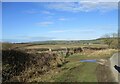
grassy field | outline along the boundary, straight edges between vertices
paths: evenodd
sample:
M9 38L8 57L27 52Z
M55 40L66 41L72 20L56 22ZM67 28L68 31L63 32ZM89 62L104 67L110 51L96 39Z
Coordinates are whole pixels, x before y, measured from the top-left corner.
M26 79L30 82L42 82L40 81L47 82L102 82L109 82L113 81L113 79L111 73L108 66L107 68L106 65L101 65L96 62L91 63L89 62L80 62L80 60L96 59L97 61L101 59L103 59L108 60L113 54L117 52L117 50L115 49L108 49L107 47L106 45L95 44L87 45L83 45L73 44L69 45L65 44L49 45L43 45L21 44L8 44L3 46L4 48L4 49L15 48L15 47L22 48L32 49L34 50L36 48L61 48L65 47L69 48L80 47L88 46L86 47L106 47L107 49L99 50L87 50L82 52L76 53L67 57L68 58L63 58L69 63L66 63L59 67L49 69L46 73L38 76L33 76L28 78L30 79ZM58 63L57 62L61 60L58 60L54 61L53 60L52 65L54 62ZM28 70L26 74L23 75L29 75ZM45 60L46 64L48 64L47 60L46 62ZM103 76L103 78L101 74L105 74ZM37 69L38 71L39 73L39 69ZM36 60L35 58L34 62ZM37 60L38 62L40 61L38 60ZM48 57L50 60L49 56ZM37 53L36 55L38 55ZM38 68L37 66L36 68Z
M61 75L57 75L59 76L55 79L55 82L97 82L96 75L95 73L97 64L95 63L85 63L75 62L71 62L73 63L69 63L62 67L62 71L63 70L60 74Z
M110 67L105 65L109 65L109 60L108 63L104 65L100 65L100 64L93 62L95 63L85 62L80 62L80 60L87 59L98 59L96 60L105 59L109 59L112 55L114 53L118 51L113 49L109 49L107 50L103 51L105 52L99 51L98 50L99 54L99 56L97 52L96 54L96 51L91 54L95 53L94 54L94 56L90 56L86 54L87 55L78 54L72 55L67 58L67 59L69 62L61 67L59 70L59 72L51 77L52 78L47 81L58 82L114 82L114 77L113 79L112 74L109 68ZM106 53L107 51L107 55Z
M89 44L91 45L86 44L82 45L84 44L67 44L69 45L65 44L58 44L56 45L38 45L26 46L23 48L31 49L44 48L53 48L51 49L58 48L63 48L67 47L68 48L81 47L87 47L85 46L90 47L96 47L94 48L99 47L97 48L101 47L106 48L107 46L108 45L95 44Z
M77 61L85 59L107 59L111 57L116 51L117 53L117 50L113 49L106 49L108 50L104 50L94 51L90 52L90 51L76 54L72 55L67 58L66 59L72 62L73 61Z

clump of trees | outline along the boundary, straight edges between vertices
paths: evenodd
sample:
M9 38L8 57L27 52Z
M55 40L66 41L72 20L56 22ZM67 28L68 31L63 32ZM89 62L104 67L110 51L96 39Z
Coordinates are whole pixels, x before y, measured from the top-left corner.
M118 48L119 47L119 43L118 45L119 41L118 38L119 40L118 35L117 33L113 33L111 34L106 34L102 37L103 43L108 45L109 48Z

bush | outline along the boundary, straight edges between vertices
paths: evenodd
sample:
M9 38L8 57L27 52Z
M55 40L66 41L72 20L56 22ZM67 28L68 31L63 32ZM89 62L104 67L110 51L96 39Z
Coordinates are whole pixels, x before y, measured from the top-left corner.
M3 63L2 61L3 69L2 75L3 79L2 77L3 82L6 81L7 81L14 76L16 76L20 74L21 71L22 73L23 69L24 71L26 67L27 68L29 66L30 62L30 57L33 57L28 55L30 54L24 53L22 51L10 50L2 50L2 59Z
M49 71L51 69L55 69L53 68L58 67L62 66L63 63L64 65L64 59L59 56L56 54L41 53L39 54L30 54L23 52L25 51L15 50L2 50L3 70L2 76L3 78L3 82L28 82L34 78L35 77L40 77L40 75L42 75Z

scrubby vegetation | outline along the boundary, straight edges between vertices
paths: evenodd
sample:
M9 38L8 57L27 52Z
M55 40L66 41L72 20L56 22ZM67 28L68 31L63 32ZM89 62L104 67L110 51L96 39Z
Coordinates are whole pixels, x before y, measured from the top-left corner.
M31 81L32 78L33 80L35 76L35 78L40 77L40 75L44 74L50 70L50 69L54 69L54 68L62 66L63 63L65 63L64 59L60 57L56 54L54 54L42 53L37 55L35 54L28 54L23 51L13 50L5 50L1 51L3 52L2 58L3 62L3 71L2 75L3 77L3 82L27 82Z
M2 49L11 49L13 45L12 43L2 43Z
M109 48L111 48L118 49L119 47L118 38L119 40L118 35L119 34L113 33L111 34L106 34L101 38L104 44L107 44Z
M94 59L99 60L104 59L106 60L110 58L113 54L117 52L117 50L116 46L118 46L118 44L114 45L116 41L116 38L110 45L110 46L107 44L103 42L105 42L107 38L100 38L100 39L88 41L82 41L84 43L78 43L81 41L70 41L67 43L68 41L52 42L55 44L51 44L46 42L41 44L37 43L20 43L16 44L10 43L3 43L2 47L2 62L3 60L2 67L2 77L3 77L2 81L5 82L97 82L99 77L96 77L102 74L99 74L104 72L104 67L106 66L101 66L103 67L102 72L97 68L100 68L97 63L81 63L80 60L90 59ZM108 74L104 76L110 77L108 75Z

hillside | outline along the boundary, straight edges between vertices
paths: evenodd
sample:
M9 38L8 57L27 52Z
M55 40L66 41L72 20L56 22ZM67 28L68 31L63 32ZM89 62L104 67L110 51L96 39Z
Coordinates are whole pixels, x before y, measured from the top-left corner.
M52 45L59 44L77 44L75 43L80 44L85 44L90 43L97 44L101 44L103 39L101 37L100 39L86 40L56 40L44 41L40 41L28 42L26 43L37 44L42 44L40 45L47 44L45 45L50 44L54 44ZM23 44L24 44L24 43L23 42Z

